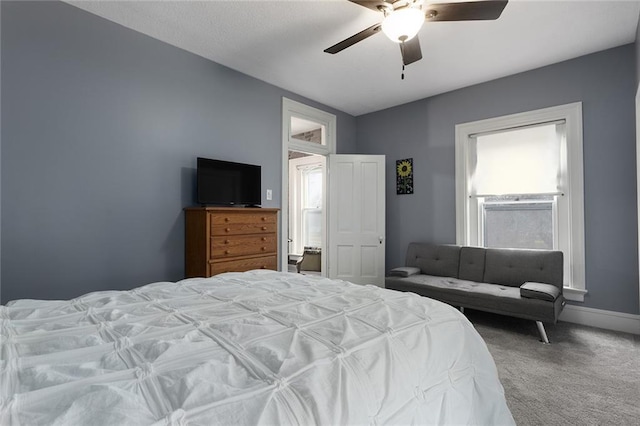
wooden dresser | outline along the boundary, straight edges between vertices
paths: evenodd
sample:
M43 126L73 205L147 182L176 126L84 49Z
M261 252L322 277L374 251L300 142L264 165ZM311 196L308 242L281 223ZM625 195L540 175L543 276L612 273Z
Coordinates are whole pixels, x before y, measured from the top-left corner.
M196 277L209 277L220 273L235 271L239 272L255 269L278 269L277 258L278 254L277 245L277 219L278 209L270 208L194 207L185 209L185 273L187 278Z

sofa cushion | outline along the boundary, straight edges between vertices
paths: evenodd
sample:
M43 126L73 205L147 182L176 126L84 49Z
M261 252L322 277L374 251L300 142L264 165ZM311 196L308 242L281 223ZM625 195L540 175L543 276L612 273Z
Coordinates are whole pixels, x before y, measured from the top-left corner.
M460 250L460 246L450 245L438 245L423 243L410 243L407 251L406 266L415 267L419 267L422 273L435 276L442 276L457 277L459 268Z
M479 247L461 247L460 254L460 260L458 276L459 279L481 282L483 282L485 262L485 255L486 249Z
M516 249L486 249L485 261L484 282L515 287L519 287L528 281L551 284L561 288L563 284L563 254L559 251Z
M420 273L420 268L416 267L398 267L393 269L387 274L390 276L395 276L406 277Z
M541 283L531 282L527 282L520 287L520 293L522 297L545 300L550 301L554 301L561 293L560 289L553 285Z

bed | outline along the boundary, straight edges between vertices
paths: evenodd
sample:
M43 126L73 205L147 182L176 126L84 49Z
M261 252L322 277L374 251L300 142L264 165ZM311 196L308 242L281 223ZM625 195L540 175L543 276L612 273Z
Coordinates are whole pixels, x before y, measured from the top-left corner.
M93 292L69 301L18 300L1 307L0 425L89 425L141 425L364 424L513 424L493 360L482 339L464 316L448 305L420 296L315 276L268 271L221 274L212 278L153 283L133 290Z

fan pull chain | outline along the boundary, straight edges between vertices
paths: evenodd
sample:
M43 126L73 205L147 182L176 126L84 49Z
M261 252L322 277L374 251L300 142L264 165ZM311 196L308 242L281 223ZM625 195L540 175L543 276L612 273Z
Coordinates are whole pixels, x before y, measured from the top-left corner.
M405 51L404 53L405 47L405 41L406 37L402 37L400 47L401 51L401 55L403 59L403 62L401 76L401 80L404 80L404 73L405 67L404 63Z

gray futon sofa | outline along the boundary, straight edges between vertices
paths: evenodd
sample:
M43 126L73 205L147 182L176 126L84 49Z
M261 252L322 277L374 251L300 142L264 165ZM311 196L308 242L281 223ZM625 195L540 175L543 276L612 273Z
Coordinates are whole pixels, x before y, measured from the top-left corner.
M456 306L485 311L527 319L535 320L543 343L549 343L544 327L543 322L555 323L565 304L565 300L562 294L563 284L563 255L561 251L513 249L498 249L449 245L439 245L413 242L409 244L406 259L406 266L391 270L385 280L385 288L412 292Z

